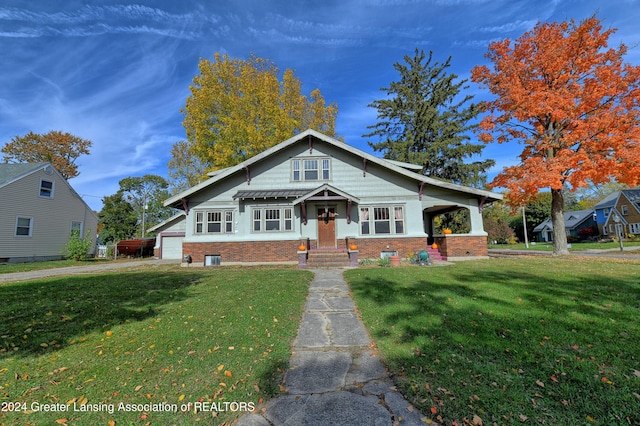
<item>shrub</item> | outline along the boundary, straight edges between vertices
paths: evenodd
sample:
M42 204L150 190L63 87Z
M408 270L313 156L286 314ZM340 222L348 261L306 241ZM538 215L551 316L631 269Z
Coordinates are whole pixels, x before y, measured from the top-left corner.
M80 232L77 230L73 230L70 237L69 241L65 247L65 254L70 258L77 261L83 260L87 257L87 253L93 242L90 236L91 230L88 230L83 239L80 236Z

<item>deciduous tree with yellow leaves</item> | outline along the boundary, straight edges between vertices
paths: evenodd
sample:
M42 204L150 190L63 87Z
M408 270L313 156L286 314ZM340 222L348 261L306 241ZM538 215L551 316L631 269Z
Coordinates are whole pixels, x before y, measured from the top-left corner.
M507 197L512 206L523 205L542 188L551 189L554 254L568 254L563 213L563 186L574 190L586 185L588 181L596 185L613 180L633 186L640 182L640 67L622 62L627 49L623 44L616 48L608 48L608 40L615 30L604 30L598 19L594 16L580 22L540 23L512 43L509 39L492 43L486 56L493 64L493 70L486 66L476 66L472 71L472 80L488 88L498 98L485 103L486 115L480 125L481 139L487 142L517 141L524 145L518 165L507 167L492 181L492 187L503 187L509 190Z
M185 116L183 123L192 150L209 171L235 165L307 129L312 128L330 136L335 136L335 121L338 109L334 103L327 105L319 90L313 90L308 98L301 94L301 82L290 69L286 69L280 82L278 77L279 71L272 61L252 56L246 60L231 58L216 52L214 60L200 59L199 74L193 80L183 112Z

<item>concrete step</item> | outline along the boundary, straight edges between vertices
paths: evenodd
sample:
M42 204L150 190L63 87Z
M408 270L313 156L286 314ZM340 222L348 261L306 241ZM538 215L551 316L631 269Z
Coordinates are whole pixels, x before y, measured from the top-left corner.
M347 251L342 249L321 249L317 250L311 250L308 252L307 265L308 268L343 268L349 266L349 257Z

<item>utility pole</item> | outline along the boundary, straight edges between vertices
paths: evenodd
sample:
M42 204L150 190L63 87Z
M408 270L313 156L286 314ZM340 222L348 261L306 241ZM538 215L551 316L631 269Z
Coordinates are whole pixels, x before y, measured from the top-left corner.
M529 247L528 237L527 230L526 220L525 213L525 206L522 206L523 226L524 231L525 245L528 250Z

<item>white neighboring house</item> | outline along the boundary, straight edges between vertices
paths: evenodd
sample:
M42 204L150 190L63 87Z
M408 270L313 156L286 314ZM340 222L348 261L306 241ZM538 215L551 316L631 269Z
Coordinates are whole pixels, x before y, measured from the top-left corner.
M415 172L422 167L379 158L313 130L307 130L237 165L211 173L209 179L166 200L164 204L184 211L184 216L172 218L184 224L177 228L178 224L156 227L156 231L183 233L182 255L189 255L194 264L207 264L208 258L215 262L300 262L301 246L307 246L309 258L316 252L335 250L347 253L355 243L361 258L378 258L390 253L405 257L435 242L441 255L449 259L487 256L487 235L483 228L481 210L484 205L503 198L500 194L440 181ZM440 214L460 209L469 210L470 232L465 234L434 235L434 218ZM158 246L166 244L166 238L161 238Z
M72 231L77 229L83 237L89 231L94 243L89 250L90 255L95 249L95 236L99 219L96 215L68 183L50 163L20 163L18 164L0 164L0 263L10 263L60 259L64 257L64 251Z
M185 231L186 225L184 212L180 212L172 217L157 225L147 230L147 233L156 233L156 244L154 248L154 255L161 259L182 259L182 243L185 236Z

